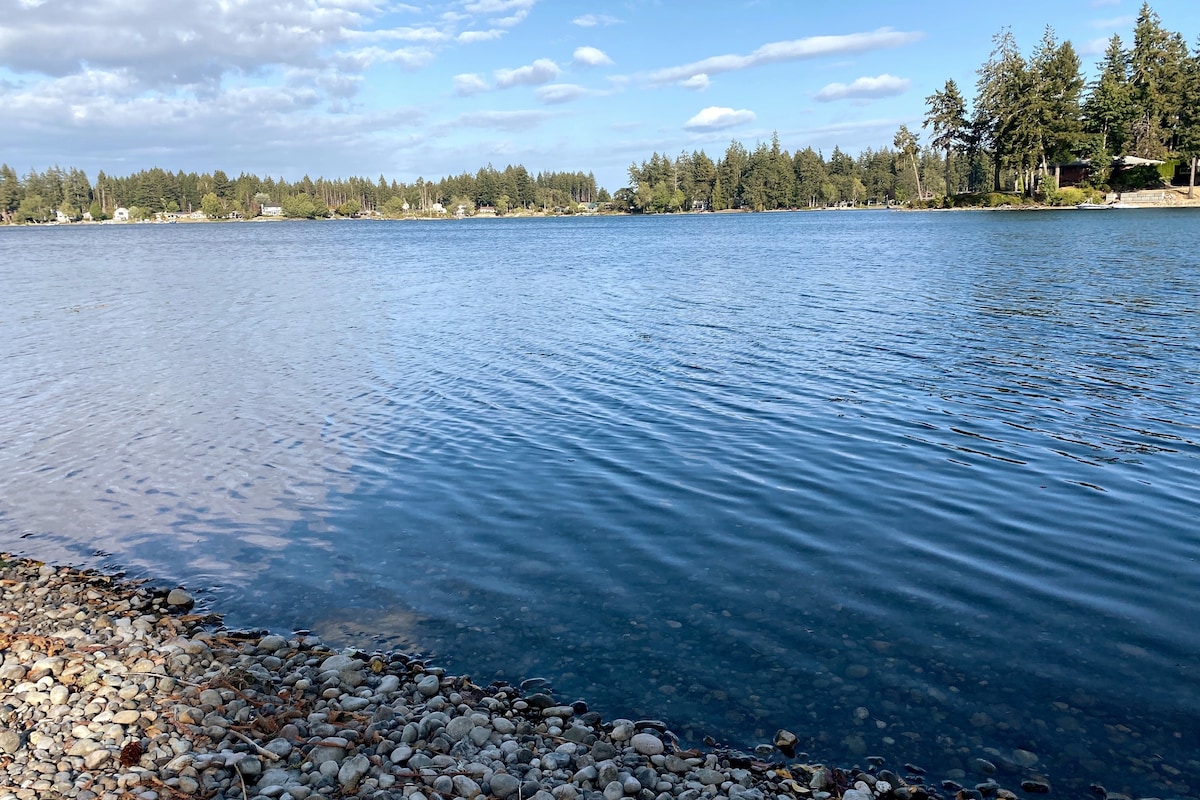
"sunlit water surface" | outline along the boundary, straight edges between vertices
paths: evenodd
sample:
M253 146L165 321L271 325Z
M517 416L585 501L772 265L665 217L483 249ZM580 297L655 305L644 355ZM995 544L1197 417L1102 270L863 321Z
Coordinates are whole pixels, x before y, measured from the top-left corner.
M1200 795L1200 446L1200 300L1196 213L1161 211L1065 213L790 214L613 219L139 226L0 230L0 547L201 588L232 625L314 630L333 644L422 651L481 682L543 675L566 700L582 697L607 716L662 717L682 736L749 748L788 727L814 758L861 765L871 754L975 783L974 757L997 763L1002 784L1041 773L1060 790L1083 792L1091 779L1139 795ZM1032 769L1013 763L1015 748L1038 754Z

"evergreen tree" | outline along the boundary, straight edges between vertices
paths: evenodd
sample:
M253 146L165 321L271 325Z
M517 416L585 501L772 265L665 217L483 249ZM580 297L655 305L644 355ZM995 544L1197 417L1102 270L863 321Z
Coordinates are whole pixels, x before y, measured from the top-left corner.
M10 222L21 203L24 193L20 180L15 170L6 163L0 166L0 222Z
M1046 174L1049 161L1064 161L1072 159L1081 142L1082 134L1080 99L1084 85L1080 61L1070 42L1057 43L1053 29L1047 26L1042 41L1030 60L1031 79L1034 90L1031 101L1033 117L1032 124L1042 174Z
M732 140L718 166L718 171L723 187L728 207L734 207L741 201L742 191L742 180L749 162L749 155L745 147L738 141Z
M1099 77L1092 85L1082 109L1084 131L1100 136L1100 149L1122 155L1130 139L1131 127L1135 112L1128 72L1128 56L1118 35L1114 35L1110 40L1103 59L1099 66Z
M929 109L924 121L924 127L931 128L934 135L930 145L945 152L945 176L946 194L952 194L955 189L951 176L951 167L952 155L955 150L966 145L969 135L969 125L966 118L966 103L955 81L949 79L942 90L937 90L925 99Z
M1036 134L1033 115L1029 113L1028 103L1033 89L1029 69L1010 30L1005 27L993 39L995 46L988 60L978 71L975 126L980 148L992 155L994 174L993 186L995 191L1000 191L1000 178L1002 167L1009 166L1024 175L1030 165Z
M824 192L824 188L828 181L827 169L823 158L818 152L809 147L796 153L793 159L793 171L795 178L797 204L813 208L819 207L832 198L828 197Z
M714 197L715 183L717 179L717 168L715 162L702 150L693 154L691 159L692 169L692 182L695 188L695 199L702 203L704 207L710 209L714 209Z
M1181 112L1179 122L1179 151L1190 158L1189 185L1188 198L1194 198L1197 167L1200 160L1200 38L1198 38L1195 51L1186 62L1183 77Z
M923 199L923 193L917 159L920 149L917 137L903 123L894 136L893 143L903 158L911 163L916 183L917 199Z
M1130 57L1130 82L1133 104L1136 111L1132 131L1134 153L1142 157L1157 158L1166 155L1168 143L1174 134L1175 121L1178 115L1186 50L1179 36L1173 36L1164 29L1156 12L1145 1L1139 13L1134 33L1134 45Z

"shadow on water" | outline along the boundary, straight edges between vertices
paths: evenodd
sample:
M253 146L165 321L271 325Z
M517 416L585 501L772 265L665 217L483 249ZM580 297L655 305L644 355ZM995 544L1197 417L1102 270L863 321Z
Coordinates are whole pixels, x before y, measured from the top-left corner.
M234 625L312 629L335 644L424 651L479 680L545 675L566 698L583 697L605 714L663 718L693 742L708 735L748 748L789 727L816 757L852 764L876 754L956 779L977 778L984 758L1008 781L1039 773L1076 795L1097 779L1111 789L1182 796L1200 785L1193 741L1200 709L1194 674L1200 643L1192 618L1200 601L1198 509L1200 342L1194 265L1174 234L1179 216L1169 211L1130 223L1049 212L1035 215L799 215L344 225L176 226L170 231L38 231L38 239L0 235L0 278L14 290L0 333L0 374L11 388L0 429L0 526L7 548L200 585Z

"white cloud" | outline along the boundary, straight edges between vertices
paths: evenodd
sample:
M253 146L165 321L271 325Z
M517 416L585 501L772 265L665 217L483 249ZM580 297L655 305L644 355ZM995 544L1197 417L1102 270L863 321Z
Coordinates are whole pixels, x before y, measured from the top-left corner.
M1094 28L1101 29L1112 29L1132 27L1136 21L1136 17L1132 15L1123 15L1123 16L1101 19L1090 20L1089 25Z
M325 49L339 46L370 24L371 14L345 8L324 8L292 3L221 3L139 3L136 11L120 0L64 0L5 14L0 30L0 62L11 70L57 77L78 71L82 63L98 69L133 68L145 75L147 84L189 84L189 76L217 76L227 72L251 72L265 65L318 66Z
M707 74L701 73L680 81L679 85L683 88L700 91L706 90L712 84Z
M612 65L613 61L609 56L599 49L591 46L581 46L576 49L573 54L573 62L577 65L593 67Z
M454 93L460 96L469 96L486 92L520 86L536 86L547 83L558 77L560 70L556 63L548 59L538 59L531 64L511 69L498 69L493 72L491 84L477 73L460 74L454 77Z
M360 39L377 40L393 40L437 43L445 41L451 37L444 31L434 27L425 26L421 27L405 27L375 30L345 31L345 37L350 40Z
M343 52L336 57L339 62L352 65L361 70L379 63L395 64L410 70L418 69L429 64L434 58L433 53L427 49L421 48L401 48L390 50L373 46L352 51Z
M731 108L712 106L702 110L684 124L684 129L699 131L713 131L731 127L754 121L757 117L751 110L735 110Z
M560 68L550 59L537 59L532 64L512 69L498 69L493 74L497 88L506 88L521 85L536 85L543 84L555 79L560 74Z
M464 126L515 131L527 130L536 127L555 115L549 112L526 110L515 111L484 111L462 114L450 125L455 126L459 125Z
M878 98L897 95L906 92L911 86L911 80L896 77L888 74L884 74L876 77L860 77L848 85L841 83L830 83L816 93L815 99L824 102L847 99L857 99Z
M463 5L464 10L472 14L483 15L488 15L492 24L502 27L512 27L524 20L538 0L474 0Z
M621 23L620 19L608 15L600 14L586 14L572 20L573 24L582 27L606 26Z
M538 0L473 0L464 4L464 10L473 14L500 14L522 9L529 10Z
M1107 51L1110 39L1103 37L1088 40L1077 48L1077 53L1081 56L1095 56L1102 55Z
M898 32L886 27L875 31L842 35L816 36L796 40L767 43L746 56L732 54L709 57L693 63L661 69L649 74L651 82L658 84L675 83L703 73L709 75L743 69L761 65L831 55L842 55L903 46L924 38L921 32Z
M573 84L553 84L540 87L535 91L539 100L546 104L560 104L572 101L589 94L588 90L581 86Z
M507 31L495 29L485 31L473 30L461 32L457 37L457 41L464 44L468 44L486 41L492 41L500 38L505 35Z
M462 96L470 96L491 90L490 85L478 74L471 73L455 75L453 81L455 94Z
M108 171L125 165L132 172L153 163L211 170L215 164L232 171L248 170L262 174L331 172L333 153L355 152L366 161L390 158L396 149L396 140L420 129L426 113L418 108L392 108L385 112L329 115L323 107L327 98L312 83L313 77L329 74L318 69L289 72L282 86L235 86L204 100L178 95L136 95L141 83L127 71L87 69L69 76L32 82L16 90L0 86L0 106L5 108L6 133L18 143L5 148L21 163L53 163L65 153L79 153L80 136L87 139L86 157ZM217 139L211 135L215 129L225 133Z

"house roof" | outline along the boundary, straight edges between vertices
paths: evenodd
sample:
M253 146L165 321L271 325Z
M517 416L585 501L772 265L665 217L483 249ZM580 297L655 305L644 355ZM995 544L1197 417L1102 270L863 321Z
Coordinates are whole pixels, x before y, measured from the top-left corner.
M1148 159L1130 155L1125 155L1121 156L1114 156L1111 164L1115 167L1130 167L1150 165L1159 165L1165 163L1163 160ZM1049 165L1053 167L1083 167L1090 166L1092 160L1088 158L1067 162L1060 162Z
M1160 165L1166 162L1162 160L1148 159L1130 155L1115 157L1113 161L1114 165L1127 166Z

